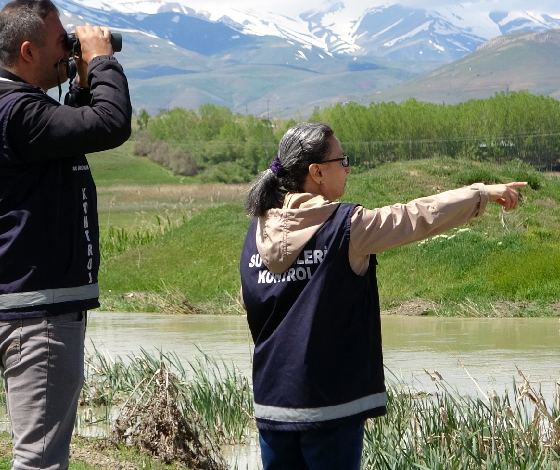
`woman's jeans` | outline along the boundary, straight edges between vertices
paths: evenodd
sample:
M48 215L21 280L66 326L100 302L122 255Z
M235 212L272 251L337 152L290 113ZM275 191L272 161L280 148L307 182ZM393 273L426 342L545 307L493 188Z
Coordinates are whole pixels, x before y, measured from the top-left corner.
M364 421L331 429L302 431L274 431L260 430L259 433L263 470L360 470L364 431Z
M86 321L86 312L76 312L41 318L0 321L0 368L5 382L7 406L12 426L13 454L12 469L21 470L39 469L56 470L67 470L69 461L69 445L73 430L79 397L84 378L84 341Z

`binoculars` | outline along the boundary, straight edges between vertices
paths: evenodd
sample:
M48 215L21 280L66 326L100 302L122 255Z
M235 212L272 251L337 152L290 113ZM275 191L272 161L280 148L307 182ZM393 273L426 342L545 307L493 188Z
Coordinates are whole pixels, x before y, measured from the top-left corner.
M72 54L81 54L81 46L78 38L75 33L69 33L66 37L66 48L71 52L71 57L65 60L67 63L67 77L72 81L76 76L77 72L77 68L76 64L73 59ZM120 52L122 49L122 35L117 33L111 34L110 41L114 52Z
M68 33L66 39L66 47L72 54L76 53L77 54L81 54L81 46L78 38L75 33ZM117 33L111 34L110 41L114 52L120 52L122 49L122 35Z

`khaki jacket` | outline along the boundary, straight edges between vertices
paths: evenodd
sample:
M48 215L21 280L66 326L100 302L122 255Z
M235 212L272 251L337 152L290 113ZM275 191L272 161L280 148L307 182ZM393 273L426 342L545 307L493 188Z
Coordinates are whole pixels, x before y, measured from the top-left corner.
M398 204L370 210L359 206L354 211L351 222L349 257L351 267L357 274L362 275L367 271L370 255L382 252L431 237L462 225L472 218L483 214L488 200L488 193L483 183L477 183L470 186L414 200L406 204ZM295 260L308 241L333 213L338 203L329 201L318 195L308 193L286 194L283 207L278 209L270 209L265 216L259 218L257 228L257 247L265 265L271 271L278 274L285 272Z

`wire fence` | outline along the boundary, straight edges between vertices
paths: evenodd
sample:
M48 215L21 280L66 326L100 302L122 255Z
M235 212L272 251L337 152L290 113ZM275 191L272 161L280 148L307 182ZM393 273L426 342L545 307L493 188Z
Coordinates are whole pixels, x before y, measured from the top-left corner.
M465 158L477 161L487 161L497 163L503 163L516 159L523 161L539 169L551 169L559 165L560 153L560 133L555 134L502 136L490 138L486 137L431 140L364 141L342 142L342 146L345 152L351 156L351 164L372 167L384 163L402 160L408 160L430 158L436 156L446 156L454 158Z

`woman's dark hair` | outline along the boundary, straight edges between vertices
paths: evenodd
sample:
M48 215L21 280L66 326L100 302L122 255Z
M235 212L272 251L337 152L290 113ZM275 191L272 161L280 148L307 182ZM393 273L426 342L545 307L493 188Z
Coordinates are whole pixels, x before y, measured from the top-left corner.
M20 48L24 41L29 41L40 47L45 45L46 41L46 28L43 20L51 13L56 13L58 16L58 8L49 0L16 0L7 4L0 12L0 60L3 66L8 67L12 67L16 65L20 54Z
M245 206L246 213L251 216L263 216L268 209L282 207L285 195L289 192L302 192L304 187L310 164L322 162L328 154L330 150L329 138L335 134L332 128L325 124L315 123L299 124L289 129L285 134L280 142L277 156L282 167L274 173L270 168L261 173L249 190Z

